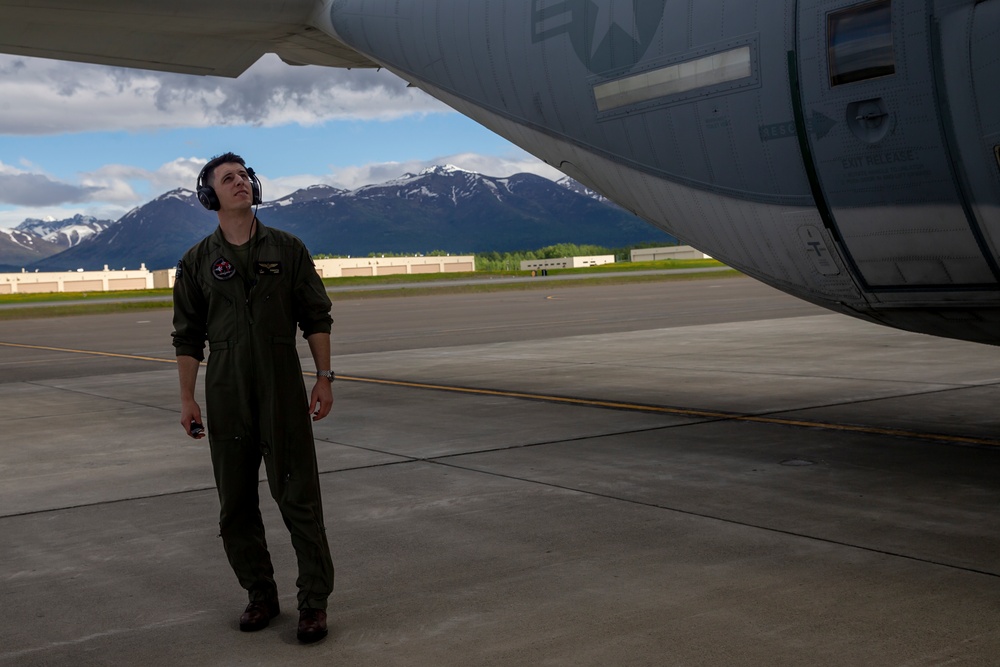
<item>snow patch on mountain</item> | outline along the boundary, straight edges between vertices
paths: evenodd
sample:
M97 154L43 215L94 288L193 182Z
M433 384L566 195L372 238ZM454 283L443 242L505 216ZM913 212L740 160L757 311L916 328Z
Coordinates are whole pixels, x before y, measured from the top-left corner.
M65 248L74 247L87 239L95 236L105 229L113 225L115 221L105 220L100 220L91 216L85 216L78 214L71 218L62 220L46 219L27 219L17 226L14 230L61 246Z
M567 176L556 181L556 184L574 192L588 197L592 199L606 203L611 201L599 193L588 188L574 179Z

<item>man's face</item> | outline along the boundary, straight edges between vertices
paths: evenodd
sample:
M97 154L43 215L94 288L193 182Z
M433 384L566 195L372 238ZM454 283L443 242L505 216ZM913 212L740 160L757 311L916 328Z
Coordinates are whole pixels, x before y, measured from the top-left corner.
M223 163L215 168L213 176L213 187L220 201L220 210L232 210L247 209L252 206L253 201L251 180L246 168L238 163Z

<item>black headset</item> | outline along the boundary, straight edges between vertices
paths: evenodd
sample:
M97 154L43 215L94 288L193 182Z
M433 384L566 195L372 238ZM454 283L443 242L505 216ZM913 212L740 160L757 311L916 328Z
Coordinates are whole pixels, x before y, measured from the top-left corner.
M213 187L209 186L204 182L205 174L208 164L199 174L196 185L197 191L197 198L205 208L211 211L216 211L220 209L221 204ZM252 205L259 205L262 201L262 187L260 182L253 169L246 166L247 173L251 180L252 200Z

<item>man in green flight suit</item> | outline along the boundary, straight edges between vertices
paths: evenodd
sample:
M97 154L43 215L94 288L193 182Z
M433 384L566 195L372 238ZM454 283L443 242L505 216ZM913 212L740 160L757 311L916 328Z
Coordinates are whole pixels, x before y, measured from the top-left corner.
M327 417L333 405L330 364L331 303L304 244L295 236L263 226L255 215L261 199L260 181L240 156L228 152L209 161L197 179L198 198L205 207L217 211L219 224L215 232L191 248L179 263L175 275L173 334L180 380L181 423L190 437L204 438L201 410L195 398L197 376L207 341L210 350L205 385L210 450L220 501L220 532L228 559L241 585L249 592L249 603L239 620L241 631L261 630L279 613L278 597L259 508L258 477L261 460L265 465L268 486L289 531L298 562L298 639L307 644L327 635L326 608L333 587L334 569L326 536L311 421ZM317 370L315 384L307 398L295 342L298 328L306 339Z

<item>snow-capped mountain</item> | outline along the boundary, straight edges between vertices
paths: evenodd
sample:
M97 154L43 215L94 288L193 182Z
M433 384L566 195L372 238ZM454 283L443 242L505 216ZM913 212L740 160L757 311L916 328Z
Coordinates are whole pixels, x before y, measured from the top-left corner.
M95 218L78 214L69 219L59 220L50 220L28 219L13 229L0 228L0 270L16 270L62 252L83 242L111 226L115 222L108 220L99 220Z
M648 241L674 241L671 237L617 206L582 195L545 178L525 173L504 177L491 177L449 166L437 166L415 174L407 174L389 181L290 206L263 205L258 213L264 222L289 231L303 239L312 252L363 256L373 252L424 252L442 250L459 253L533 249L562 242L618 247Z
M15 230L35 235L49 241L64 245L66 247L72 247L97 234L115 223L110 220L100 220L94 217L77 214L71 218L62 220L50 220L28 219L17 226Z
M527 250L563 242L618 247L644 242L673 242L673 238L613 204L535 175L524 173L502 178L490 177L445 165L349 191L322 185L311 186L259 206L258 215L263 224L289 231L302 239L312 253L361 256L376 252L423 253L440 250L456 253ZM30 267L45 270L99 269L103 266L160 269L174 266L187 249L217 226L217 215L204 209L190 190L176 189L128 213L120 221L63 252L33 263ZM10 264L0 251L0 263Z
M489 195L502 202L505 196L513 197L518 196L513 189L524 183L528 174L519 174L505 178L497 178L485 176L450 165L443 165L426 169L417 174L408 173L399 178L379 184L364 186L350 193L354 198L369 199L385 196L392 196L405 199L416 199L423 198L448 200L456 207L460 206L461 202L470 200L481 194Z
M19 270L19 267L30 265L34 262L62 251L64 247L33 234L15 229L8 229L0 228L0 270L8 271L13 270Z
M297 190L291 194L269 203L268 206L285 206L312 201L326 199L341 194L347 193L349 191L326 185L313 185L303 189Z
M574 179L568 176L564 176L556 181L556 184L566 188L572 191L602 202L611 203L608 199L599 193L588 188Z
M76 246L61 253L36 262L32 267L45 271L72 270L78 268L95 270L103 267L137 269L143 263L150 270L174 267L185 249L194 244L189 239L199 239L212 231L217 224L217 216L200 205L194 192L181 188L167 192L148 203L132 210L113 225Z

